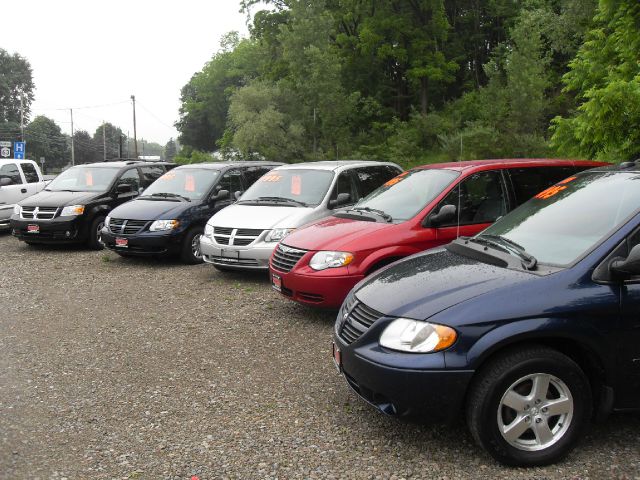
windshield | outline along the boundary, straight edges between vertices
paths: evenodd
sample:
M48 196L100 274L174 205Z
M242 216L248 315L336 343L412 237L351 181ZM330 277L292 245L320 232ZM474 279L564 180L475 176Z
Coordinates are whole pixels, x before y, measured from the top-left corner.
M47 186L46 190L53 191L72 191L95 192L106 191L120 169L119 167L93 167L77 166L68 169L59 175Z
M590 172L577 176L571 177L545 190L483 231L479 236L501 236L516 243L542 263L557 266L568 266L612 233L630 215L640 207L640 185L633 182L640 180L640 173L602 172Z
M153 183L143 192L143 196L149 196L165 194L176 195L194 200L200 199L209 192L220 172L217 170L209 169L183 168L185 169L176 168L164 174Z
M419 169L406 172L390 180L382 186L375 190L357 204L355 208L367 208L380 210L387 214L395 221L404 221L413 217L435 198L460 175L456 171L443 169Z
M240 203L245 203L254 201L279 199L290 200L298 204L302 203L308 206L315 206L321 203L327 192L332 182L334 174L332 171L324 170L298 169L284 169L280 170L273 170L260 178L241 196Z

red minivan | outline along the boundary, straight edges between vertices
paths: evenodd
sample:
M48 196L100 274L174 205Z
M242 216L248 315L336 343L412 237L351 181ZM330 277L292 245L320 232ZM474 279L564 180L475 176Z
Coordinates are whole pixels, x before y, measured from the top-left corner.
M580 171L607 164L598 162L548 159L499 159L425 165L405 172L389 181L352 207L335 213L331 216L293 232L278 244L270 260L271 285L285 296L301 303L322 307L337 308L355 284L372 272L403 257L445 244L461 236L472 236L483 230L498 218L543 190Z

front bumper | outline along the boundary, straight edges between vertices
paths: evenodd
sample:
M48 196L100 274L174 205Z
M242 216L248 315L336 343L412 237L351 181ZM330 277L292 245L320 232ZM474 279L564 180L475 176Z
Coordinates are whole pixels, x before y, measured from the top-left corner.
M268 243L259 241L254 245L241 247L227 246L221 246L215 243L209 237L201 236L201 249L204 261L211 264L227 268L231 268L241 270L268 270L269 266L269 260L277 242Z
M334 332L334 347L340 349L341 365L341 373L352 390L368 403L385 414L396 416L414 416L437 422L454 422L460 418L467 389L474 372L465 370L447 370L444 364L444 353L438 352L429 354L404 354L397 352L388 352L389 364L384 361L385 353L378 343L361 346L347 345ZM412 358L416 355L422 355L422 368L416 368ZM404 356L407 364L402 366Z
M290 299L304 304L327 308L339 308L349 292L364 276L359 274L349 275L332 275L332 269L306 274L297 271L296 266L292 271L285 273L270 267L271 275L278 275L281 279L282 284L280 293Z
M0 205L0 231L5 231L10 229L10 219L13 212L13 205Z
M181 247L184 235L184 230L180 231L163 231L155 232L145 231L132 235L114 234L106 226L102 231L102 240L106 248L116 252L139 256L146 256L178 253ZM116 245L116 238L123 238L127 239L127 247L121 247Z
M22 219L16 215L12 215L10 222L10 227L13 235L20 240L32 243L52 244L75 243L84 241L87 231L80 217L60 217L49 220L42 220ZM28 232L27 227L30 225L38 225L39 229L37 233Z

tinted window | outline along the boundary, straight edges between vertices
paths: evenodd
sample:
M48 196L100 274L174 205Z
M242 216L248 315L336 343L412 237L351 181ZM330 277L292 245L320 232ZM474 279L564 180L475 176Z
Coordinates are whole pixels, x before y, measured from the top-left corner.
M272 168L266 167L259 167L255 166L253 167L249 167L244 170L244 175L246 182L247 188L254 184L258 179L268 172Z
M17 165L13 163L9 163L1 166L0 169L0 178L8 178L11 180L11 184L22 184L22 180Z
M230 170L223 175L218 184L216 188L218 190L225 190L229 191L229 199L235 199L234 193L243 190L241 179L241 172L238 170Z
M106 191L109 186L119 171L119 167L91 167L77 166L69 169L63 172L59 175L48 185L46 189L52 191L89 191L93 192Z
M127 184L131 185L133 191L138 192L141 186L140 179L137 168L133 168L128 170L123 173L117 183L120 184Z
M145 190L142 198L155 195L162 196L163 194L178 195L192 199L199 199L204 197L211 189L216 178L218 178L219 171L213 169L179 168L170 171L166 173Z
M577 169L573 167L538 167L534 168L516 168L507 170L510 176L516 197L516 205L520 205L531 198L538 193L575 173Z
M37 172L35 168L32 164L26 163L22 163L21 165L23 173L25 177L27 183L39 183L39 177Z
M144 166L140 168L143 178L143 184L146 188L153 183L153 182L159 178L165 173L165 169L161 166Z
M507 213L507 203L500 172L491 171L475 173L463 181L447 195L436 210L437 211L444 205L450 204L460 208L459 218L448 224L443 224L439 226L451 226L459 224L477 224L494 222L499 217Z
M349 195L350 201L342 205L346 205L354 203L358 199L358 195L353 181L352 172L350 171L346 171L341 173L340 173L337 180L330 198L330 200L336 200L339 194L343 193L347 193Z
M376 166L374 167L364 167L355 169L355 175L357 183L358 183L361 196L365 197L389 180L402 172L398 169L394 169L388 166Z
M504 236L522 246L540 262L561 266L570 264L617 229L632 213L637 212L640 204L640 177L639 173L589 172L578 176L570 177L540 193L488 228L484 233Z

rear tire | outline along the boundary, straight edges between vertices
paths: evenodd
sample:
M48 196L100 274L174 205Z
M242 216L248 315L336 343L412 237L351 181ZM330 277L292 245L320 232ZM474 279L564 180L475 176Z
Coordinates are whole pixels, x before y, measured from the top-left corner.
M95 218L91 224L89 234L89 238L87 243L89 247L94 250L100 250L104 249L104 245L101 239L101 231L104 226L105 217L101 216Z
M186 234L182 244L180 257L183 262L187 264L198 264L203 262L202 253L200 243L200 238L202 237L204 230L202 227L197 227L188 231Z
M466 405L466 415L469 428L476 442L501 463L513 466L542 466L558 461L571 451L587 427L592 413L592 400L590 384L584 372L572 359L555 350L542 346L531 346L509 351L492 360L481 370L471 386Z

